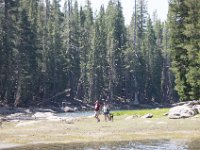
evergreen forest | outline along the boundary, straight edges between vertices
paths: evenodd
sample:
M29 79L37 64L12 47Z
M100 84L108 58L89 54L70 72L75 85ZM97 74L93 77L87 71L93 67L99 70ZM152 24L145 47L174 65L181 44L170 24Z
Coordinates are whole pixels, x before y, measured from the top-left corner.
M63 6L60 5L60 0L0 0L0 103L18 107L38 106L42 105L44 106L53 105L60 106L63 101L81 101L85 103L93 102L97 99L101 100L105 99L109 101L126 101L132 103L156 103L165 104L177 101L200 100L200 5L199 0L169 0L169 5L168 18L164 23L159 19L156 12L150 17L147 10L147 0L137 0L137 4L131 13L132 19L129 25L125 25L125 19L123 15L123 9L120 0L110 0L107 7L101 6L96 15L89 0L87 0L84 6L79 5L78 1L72 0L66 0Z

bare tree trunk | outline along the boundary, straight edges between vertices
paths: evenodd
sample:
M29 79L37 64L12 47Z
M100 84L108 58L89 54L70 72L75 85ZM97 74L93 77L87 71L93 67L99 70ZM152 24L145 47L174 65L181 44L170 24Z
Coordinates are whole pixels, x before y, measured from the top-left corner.
M135 87L134 100L134 104L139 104L138 95L139 94L138 85L137 78L136 67L135 65L135 70L134 81ZM135 14L134 29L134 44L135 56L137 55L136 40L136 26L137 24L136 23L137 19L136 16L137 18L136 11L136 6L137 8L136 4L136 0L135 1ZM138 59L136 57L134 58Z
M19 84L17 86L16 97L14 103L15 108L16 107L20 104L21 94L21 81L20 78L17 84Z

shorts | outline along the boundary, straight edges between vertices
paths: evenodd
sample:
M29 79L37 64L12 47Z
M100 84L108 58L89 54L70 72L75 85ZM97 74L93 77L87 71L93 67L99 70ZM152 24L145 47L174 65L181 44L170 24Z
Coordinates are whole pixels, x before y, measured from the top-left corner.
M98 116L100 115L100 111L95 111L95 114L93 115Z
M109 111L107 112L102 113L105 115L107 115L109 114Z

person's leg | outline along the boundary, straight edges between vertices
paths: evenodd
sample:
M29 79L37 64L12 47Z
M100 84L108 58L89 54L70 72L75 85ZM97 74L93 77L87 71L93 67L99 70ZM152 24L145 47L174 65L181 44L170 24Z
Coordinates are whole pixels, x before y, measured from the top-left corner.
M106 120L109 121L109 118L107 113L106 116Z
M97 122L100 122L99 116L99 112L97 110L95 113L95 117L97 120Z
M107 116L104 112L104 116L106 122L107 120Z
M110 121L110 115L109 111L107 115L108 121Z
M95 114L94 116L98 121L97 116L97 111L95 111Z
M99 115L97 115L97 121L100 122Z

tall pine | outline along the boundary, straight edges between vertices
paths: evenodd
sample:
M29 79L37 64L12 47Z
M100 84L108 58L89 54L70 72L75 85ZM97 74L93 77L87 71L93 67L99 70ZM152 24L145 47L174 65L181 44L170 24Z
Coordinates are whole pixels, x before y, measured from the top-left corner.
M185 4L187 8L188 12L187 13L188 15L186 16L184 25L185 29L183 32L183 34L186 38L186 40L184 44L184 48L185 48L187 52L188 62L189 64L187 70L187 74L185 75L187 79L187 82L189 90L190 90L188 94L189 94L189 99L193 100L195 99L196 100L200 99L200 35L200 6L199 1L195 0L185 0Z
M107 53L106 40L107 42L105 23L105 14L103 6L101 6L100 12L98 17L95 23L95 27L94 42L94 48L93 65L94 77L93 75L94 89L95 97L99 99L101 98L105 98L108 96L107 93L109 91L106 91L107 86L106 82L107 72L107 61L106 57Z
M188 100L199 99L200 95L199 90L199 76L200 78L199 71L199 34L199 10L200 6L197 1L191 1L185 0L181 1L177 0L172 0L174 1L170 1L169 13L170 29L170 35L171 43L170 43L172 54L172 69L175 75L176 86L175 87L179 95L181 100Z

